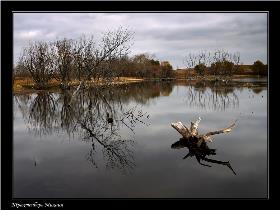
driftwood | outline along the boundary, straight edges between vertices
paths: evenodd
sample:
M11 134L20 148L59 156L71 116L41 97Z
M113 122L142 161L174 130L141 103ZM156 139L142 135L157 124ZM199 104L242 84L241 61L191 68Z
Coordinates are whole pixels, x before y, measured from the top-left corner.
M199 119L193 123L192 121L189 129L181 122L171 123L171 126L175 129L182 135L183 139L189 140L187 139L196 139L198 140L198 144L200 144L204 141L205 142L212 142L212 140L211 136L213 135L230 132L235 125L236 121L229 126L223 129L215 131L212 131L205 134L199 135L197 129L198 129L198 125L201 120L200 116Z
M230 132L235 125L236 121L229 126L223 129L215 131L208 132L205 134L199 135L198 132L198 125L201 120L200 116L199 119L193 123L192 121L191 124L190 128L188 128L180 122L172 123L171 126L175 129L181 134L183 138L171 145L171 148L176 149L178 149L186 147L189 149L189 153L182 159L187 159L185 158L190 157L195 156L200 165L211 167L212 166L202 163L201 164L201 160L212 163L224 165L226 166L236 175L235 171L234 171L229 162L230 161L221 161L208 158L205 156L214 155L215 155L215 149L211 149L207 146L207 142L212 142L211 136L213 135Z

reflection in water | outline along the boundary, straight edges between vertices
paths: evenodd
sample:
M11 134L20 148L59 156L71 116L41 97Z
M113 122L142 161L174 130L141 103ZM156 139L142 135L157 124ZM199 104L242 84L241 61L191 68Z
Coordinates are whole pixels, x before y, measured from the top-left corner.
M55 124L57 120L56 117L56 111L57 107L56 102L53 96L53 94L49 94L48 92L41 92L37 94L37 96L31 102L30 106L29 117L28 121L36 132L36 133L43 134L47 134L51 133L53 128L53 124Z
M198 107L204 109L205 109L224 111L232 106L234 108L239 106L239 101L237 96L234 91L234 87L232 87L228 85L223 85L215 83L210 83L206 84L205 82L198 82L193 85L189 86L187 90L187 102L188 102L190 106Z
M108 117L112 119L113 125L118 126L122 124L129 128L132 131L137 122L142 123L140 118L144 118L148 113L141 113L141 108L137 107L127 107L126 105L132 102L148 105L151 99L161 96L168 96L172 91L174 83L168 82L164 83L160 82L144 83L129 84L118 87L106 87L108 88L98 87L87 89L88 90L82 89L74 98L73 95L74 90L64 90L58 93L41 92L31 95L14 95L15 102L18 106L27 125L28 123L31 130L35 131L40 134L50 134L55 130L65 131L69 134L77 130L77 122L87 114L100 121L108 122ZM135 118L136 114L139 116Z
M96 147L95 143L99 144L102 148L102 153L105 160L106 158L106 167L113 168L111 169L117 168L122 169L123 172L128 172L134 168L135 164L133 154L133 148L134 142L131 138L127 139L121 135L122 126L129 128L133 133L135 125L139 122L146 125L148 124L141 120L146 117L146 113L143 113L135 107L125 111L125 108L119 103L111 103L105 98L101 96L100 100L90 100L89 104L82 114L77 119L77 123L84 132L83 139L88 142L91 142L91 147L90 151L87 156L87 160L89 160L96 168L97 166L94 157L96 153ZM106 113L101 111L101 107L104 109L110 111L111 115L106 111Z
M60 119L60 123L61 129L66 131L68 134L74 131L75 131L75 125L76 117L74 113L78 110L74 109L79 107L71 106L69 105L72 97L71 92L66 90L61 90L63 91L59 94L58 103L61 104L60 113L59 112Z
M149 114L144 112L138 106L130 107L126 106L133 102L137 104L149 106L150 101L161 96L169 96L174 88L175 82L144 82L108 87L93 87L89 89L82 89L73 97L75 88L55 93L46 92L42 91L32 95L15 95L14 99L17 104L25 122L30 131L37 135L48 135L54 132L64 132L68 134L75 134L81 136L84 141L90 143L90 151L86 158L96 167L95 157L97 144L102 148L103 157L107 160L107 166L113 168L125 168L125 164L129 169L134 165L133 156L133 142L134 129L137 124L141 124L148 125L149 118ZM243 86L227 84L219 84L215 82L196 82L192 81L187 83L185 82L179 85L186 86L187 94L186 100L188 101L190 106L196 106L203 108L225 110L231 106L238 106L239 100L235 93L234 88ZM262 86L252 87L254 91L261 92ZM126 129L130 132L131 136L124 136ZM209 161L204 155L204 160ZM202 156L195 156L202 159Z
M221 81L192 81L186 84L187 88L186 101L190 107L197 107L203 109L218 111L225 111L230 108L238 108L239 104L239 99L234 90L241 89L241 90L245 87L252 89L254 93L259 93L265 89L267 84L264 82L251 83L247 82L229 81L225 82Z
M29 107L28 105L31 98L31 95L26 94L26 95L24 94L22 95L18 95L13 97L16 104L17 104L18 108L20 111L23 117L23 119L27 119L29 114Z
M226 166L236 175L235 171L233 169L228 161L227 162L211 159L205 156L216 155L216 149L212 149L208 147L207 143L204 140L202 143L197 141L199 140L196 138L191 138L187 139L181 138L180 140L176 142L171 145L171 148L176 149L180 149L186 147L188 148L189 152L183 159L185 159L189 157L195 156L195 157L199 163L200 164L204 166L211 167L211 165L201 163L201 160L208 162L224 165Z
M35 96L26 98L25 96L15 96L15 101L18 105L25 121L29 126L29 130L34 132L35 135L45 135L52 134L53 131L62 132L66 132L70 137L70 134L81 136L84 142L89 142L91 146L87 158L96 168L97 166L95 161L96 147L95 143L102 147L102 153L108 168L117 168L121 169L125 172L126 169L132 169L135 165L133 155L133 146L134 144L133 137L123 137L124 129L128 129L133 135L135 126L140 123L148 126L149 115L136 106L131 108L124 106L123 98L111 88L103 89L101 86L87 90L82 90L73 98L73 90L64 90L57 94L46 92L38 92Z
M119 136L116 129L110 131L112 132L105 132L109 129L106 127L100 127L90 128L85 124L81 122L81 126L89 135L84 139L91 142L91 147L89 152L87 156L87 160L89 160L96 168L97 166L94 157L96 153L96 148L95 143L99 143L100 146L102 146L103 157L107 160L106 163L106 167L113 168L111 169L117 168L121 169L125 172L129 171L134 168L135 164L133 154L133 145L134 141L127 139L122 139L120 135ZM100 133L100 131L104 131L104 133Z
M194 92L201 89L193 83L179 82L181 83L163 82L147 82L103 88L82 89L72 98L75 88L61 92L37 93L26 95L14 94L14 181L13 196L17 198L71 198L75 197L92 198L118 197L122 198L135 197L174 197L189 198L200 197L204 198L231 197L265 197L267 193L266 156L267 143L266 102L267 90L266 85L260 87L236 85L233 92L238 96L239 103L238 107L225 107L225 111L208 112L199 107L190 107L186 95L188 88L192 87ZM183 141L178 142L186 149L176 150L170 148L171 144L170 140L178 141L177 132L172 132L169 124L177 120L183 121L186 115L190 118L197 116L207 119L207 123L213 127L220 127L223 123L235 118L239 115L246 116L239 121L240 129L236 129L231 135L236 141L219 141L219 147L225 151L229 147L228 159L223 155L212 145L198 145ZM214 89L211 85L206 83L205 92L213 93ZM207 108L213 110L214 103L210 101ZM224 91L224 94L231 98L231 92ZM234 169L238 176L233 175L230 166ZM220 84L220 88L222 92L225 85ZM134 174L127 176L122 175L130 172ZM198 174L194 167L203 172ZM44 126L48 128L47 132L43 132ZM208 166L198 165L197 160L201 163ZM41 133L42 137L32 135ZM194 101L198 101L199 97L194 97ZM181 160L185 155L188 160ZM177 152L180 152L179 160ZM260 94L255 94L254 90Z

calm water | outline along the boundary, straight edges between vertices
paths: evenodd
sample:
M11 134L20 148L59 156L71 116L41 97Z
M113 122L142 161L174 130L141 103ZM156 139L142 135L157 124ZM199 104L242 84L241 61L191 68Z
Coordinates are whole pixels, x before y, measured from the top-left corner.
M252 198L267 197L267 89L264 83L250 83L248 87L241 87L244 83L233 85L225 84L206 84L200 83L188 85L182 83L160 82L147 82L105 89L85 91L77 94L71 98L73 91L52 93L43 92L26 95L14 95L14 175L13 190L15 198L136 198L174 198L219 198L223 197ZM203 133L224 128L237 119L237 125L231 133L215 135L213 143L207 143L206 151L212 151L207 160L202 160L200 165L195 155L183 159L189 152L188 146L179 142L181 135L169 125L173 122L180 121L189 126L198 116L202 118L198 129L199 133ZM189 148L194 154L206 152ZM229 168L229 163L234 172Z

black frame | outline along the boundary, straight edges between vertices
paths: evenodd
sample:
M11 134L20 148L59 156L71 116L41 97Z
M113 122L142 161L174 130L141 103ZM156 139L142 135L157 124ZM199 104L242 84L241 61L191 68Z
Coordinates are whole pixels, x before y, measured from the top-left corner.
M2 77L1 81L2 107L2 115L6 122L2 121L1 132L2 146L1 150L2 184L2 209L6 209L15 208L15 203L22 204L26 203L37 204L33 207L38 208L38 204L50 203L53 204L63 204L64 209L70 207L77 207L80 209L84 209L89 206L98 199L14 199L12 195L12 171L13 143L12 139L13 134L12 119L13 114L12 105L12 71L10 71L13 67L13 12L36 12L34 11L59 12L99 11L136 12L169 12L181 12L185 11L196 12L226 12L230 11L243 12L261 12L268 11L269 19L269 31L268 49L269 55L268 59L269 73L269 88L268 103L271 96L272 84L272 80L276 79L275 70L278 70L276 66L275 53L279 49L277 45L277 26L279 18L279 2L249 2L222 2L218 1L214 2L207 1L191 2L184 2L180 1L174 2L143 2L139 1L129 2L124 1L120 2L115 1L95 2L32 2L34 1L26 2L19 1L17 2L1 2L1 44L2 42L1 52L2 64L1 62ZM271 199L271 180L269 176L268 183L268 198L262 200L267 200ZM271 121L269 117L269 108L268 110L268 118L269 122L268 127L268 137L271 136L270 129ZM268 154L270 155L272 147L270 141L268 145ZM268 163L270 175L271 168ZM179 199L170 199L174 201ZM121 199L124 200L132 200L130 199Z

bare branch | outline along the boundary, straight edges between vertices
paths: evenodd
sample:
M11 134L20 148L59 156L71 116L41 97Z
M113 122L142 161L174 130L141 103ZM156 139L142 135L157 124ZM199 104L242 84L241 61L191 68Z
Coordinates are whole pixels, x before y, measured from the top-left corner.
M235 127L237 119L235 122L226 128L220 130L209 132L204 135L203 136L207 139L209 136L223 133L227 133L231 131L233 128L234 127Z

